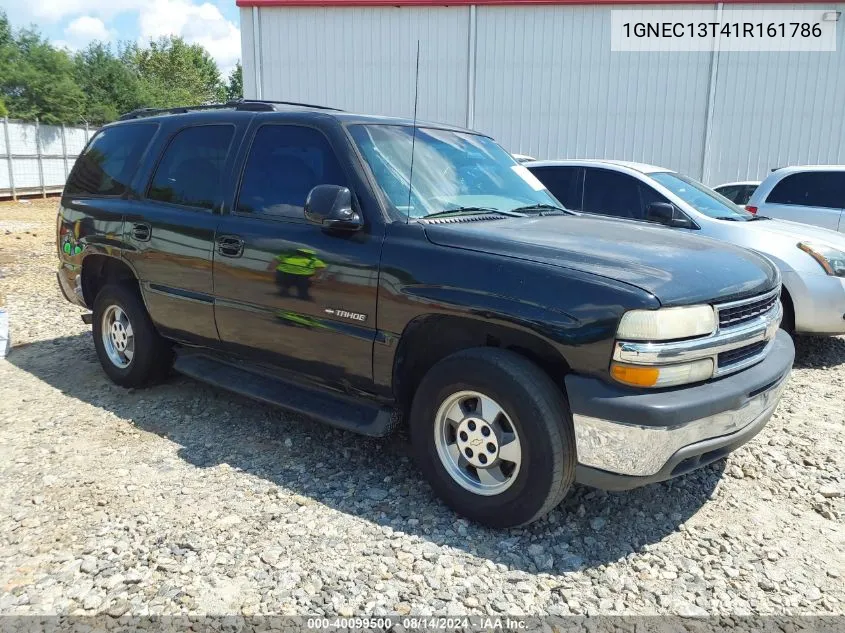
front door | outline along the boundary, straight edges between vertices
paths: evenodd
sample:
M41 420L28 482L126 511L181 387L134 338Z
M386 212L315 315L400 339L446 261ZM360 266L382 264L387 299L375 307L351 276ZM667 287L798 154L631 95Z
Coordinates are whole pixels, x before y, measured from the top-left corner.
M214 256L215 312L218 331L224 346L242 356L350 391L372 389L372 347L375 335L378 267L384 226L365 216L366 228L354 233L329 232L305 221L303 206L309 190L319 184L337 184L355 190L350 177L351 170L341 162L328 136L313 126L285 124L264 124L257 128L245 161L242 180L232 211L220 220Z
M128 247L124 255L136 272L151 319L162 333L173 339L202 344L217 344L218 338L214 321L212 268L214 235L223 199L221 185L229 151L236 129L234 125L221 123L187 127L164 134L155 157L161 154L154 167L149 182L141 185L141 198L132 202L125 216L124 237Z

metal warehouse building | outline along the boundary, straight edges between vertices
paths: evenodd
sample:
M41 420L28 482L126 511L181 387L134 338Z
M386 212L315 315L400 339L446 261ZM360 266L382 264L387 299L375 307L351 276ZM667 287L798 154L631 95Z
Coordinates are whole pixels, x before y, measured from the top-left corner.
M420 41L419 118L462 125L490 134L511 151L543 158L612 158L648 162L677 169L713 185L732 180L762 178L771 168L788 164L845 163L845 30L841 17L836 24L836 52L611 52L611 10L623 8L674 8L745 9L802 8L828 14L845 9L845 3L653 3L557 0L469 0L237 0L241 13L245 97L311 102L367 113L408 116L413 113L416 47Z

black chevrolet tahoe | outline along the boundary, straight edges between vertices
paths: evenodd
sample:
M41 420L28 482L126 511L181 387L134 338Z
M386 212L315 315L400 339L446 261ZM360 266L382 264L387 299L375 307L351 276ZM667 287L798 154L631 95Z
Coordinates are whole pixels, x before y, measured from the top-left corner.
M780 279L774 264L752 252L668 229L584 216L564 209L539 181L488 136L450 126L350 113L300 104L243 100L217 106L134 112L97 132L76 162L61 199L58 223L59 284L67 299L89 308L96 350L106 374L119 385L136 388L166 377L171 369L224 388L297 411L334 426L378 437L406 424L419 469L443 501L468 518L494 526L514 526L534 521L556 506L575 482L617 491L667 479L716 461L761 431L777 405L794 360L792 340L781 330Z

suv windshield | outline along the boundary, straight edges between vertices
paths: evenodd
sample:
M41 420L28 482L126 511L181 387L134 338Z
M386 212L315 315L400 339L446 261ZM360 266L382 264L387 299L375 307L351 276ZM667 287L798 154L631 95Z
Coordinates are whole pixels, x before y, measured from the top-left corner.
M401 217L421 218L436 213L453 210L508 211L522 207L538 205L562 206L530 172L490 138L479 135L432 128L417 128L414 149L412 184L409 203L409 177L411 173L411 158L413 127L402 125L368 125L361 124L348 127L352 136L370 167L380 187Z
M661 184L690 205L698 211L712 218L739 221L747 221L755 218L752 214L744 210L720 194L698 182L681 174L670 172L649 173L649 177Z

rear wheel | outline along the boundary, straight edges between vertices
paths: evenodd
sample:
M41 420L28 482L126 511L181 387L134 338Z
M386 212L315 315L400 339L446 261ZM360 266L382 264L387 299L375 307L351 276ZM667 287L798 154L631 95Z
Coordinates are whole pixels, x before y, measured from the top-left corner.
M572 419L565 399L559 389L541 369L523 357L510 351L490 348L478 348L459 352L437 363L425 376L414 397L410 421L414 456L421 470L437 494L455 510L473 520L495 527L509 527L528 523L544 515L560 502L573 482L576 456Z
M92 323L96 351L104 370L114 383L127 387L140 387L164 378L169 371L172 360L171 345L156 332L137 289L121 284L108 284L100 290L94 302Z

